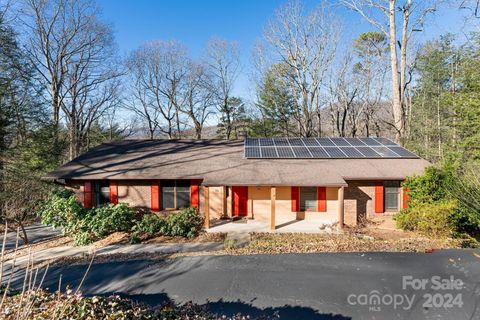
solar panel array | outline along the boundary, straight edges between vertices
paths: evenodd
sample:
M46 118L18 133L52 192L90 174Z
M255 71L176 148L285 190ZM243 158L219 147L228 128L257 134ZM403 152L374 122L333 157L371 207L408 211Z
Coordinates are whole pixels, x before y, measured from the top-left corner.
M245 158L312 158L321 159L344 158L418 158L417 155L396 144L390 140L385 138L310 138L246 138L244 144Z

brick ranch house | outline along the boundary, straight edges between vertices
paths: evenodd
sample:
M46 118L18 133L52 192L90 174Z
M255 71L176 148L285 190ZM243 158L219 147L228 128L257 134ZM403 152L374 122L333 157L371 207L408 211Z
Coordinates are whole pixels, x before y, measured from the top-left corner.
M384 214L393 214L406 205L407 196L399 184L405 177L421 173L431 163L383 138L248 138L244 140L227 141L221 140L128 140L104 143L48 174L45 179L63 184L74 191L81 203L86 207L120 203L157 212L169 212L185 207L196 207L205 218L205 228L209 228L211 223L223 218L246 218L263 221L273 230L296 220L311 221L314 225L319 219L337 221L340 228L345 224L355 225L364 218Z

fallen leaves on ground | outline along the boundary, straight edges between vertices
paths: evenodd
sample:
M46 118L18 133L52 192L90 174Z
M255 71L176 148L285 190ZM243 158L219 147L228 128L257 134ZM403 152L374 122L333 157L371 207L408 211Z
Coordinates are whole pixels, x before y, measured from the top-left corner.
M213 314L208 311L206 307L194 304L190 302L180 305L175 305L172 301L168 301L157 307L151 307L141 304L129 299L123 298L117 295L85 297L80 294L73 293L71 290L61 294L48 292L43 290L31 291L24 295L18 294L7 298L0 312L0 317L7 320L20 319L74 319L78 320L103 319L107 320L114 319L118 320L135 319L172 319L185 320L190 319L207 320L231 320L252 319L248 316L239 314L235 316L231 317ZM262 319L271 319L266 317L262 317Z
M175 237L166 236L160 235L152 237L148 239L142 241L142 243L194 243L217 242L223 242L226 236L226 233L215 233L201 232L199 235L191 239L179 236Z
M439 239L417 238L386 240L367 237L362 235L348 234L326 234L276 233L253 233L251 242L245 247L225 250L229 253L234 254L253 254L302 253L335 252L427 252L435 249L458 248L460 245L458 240L450 239Z

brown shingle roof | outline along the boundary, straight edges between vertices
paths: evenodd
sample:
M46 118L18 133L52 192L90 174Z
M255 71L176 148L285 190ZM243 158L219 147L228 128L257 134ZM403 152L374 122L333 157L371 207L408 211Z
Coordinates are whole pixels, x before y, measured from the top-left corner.
M205 140L126 140L105 143L93 149L45 176L47 180L71 179L78 180L115 179L203 179L203 185L254 185L337 186L346 185L345 180L396 179L403 179L407 176L421 173L430 163L422 159L245 159L243 151L243 141Z

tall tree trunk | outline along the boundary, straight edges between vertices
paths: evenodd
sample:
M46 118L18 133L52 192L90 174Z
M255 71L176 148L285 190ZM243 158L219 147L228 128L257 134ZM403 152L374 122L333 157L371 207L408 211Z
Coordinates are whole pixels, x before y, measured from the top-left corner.
M398 70L397 50L395 13L396 7L396 0L390 0L389 21L389 36L390 40L389 42L391 58L390 56L391 63L392 83L392 104L394 120L394 124L396 131L395 141L403 146L402 109L400 93L400 86Z
M76 115L71 115L70 119L69 136L69 160L73 160L77 155L78 145L77 122Z

